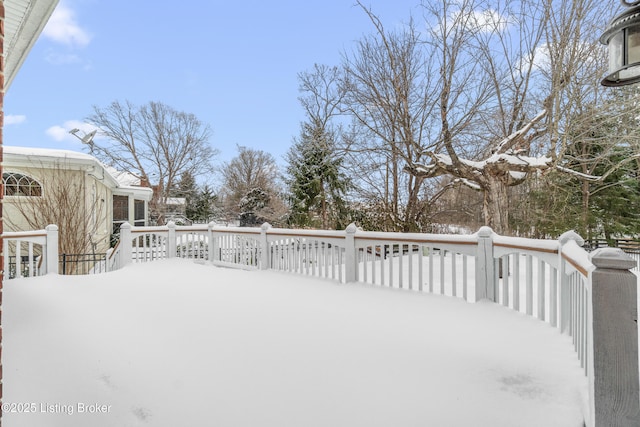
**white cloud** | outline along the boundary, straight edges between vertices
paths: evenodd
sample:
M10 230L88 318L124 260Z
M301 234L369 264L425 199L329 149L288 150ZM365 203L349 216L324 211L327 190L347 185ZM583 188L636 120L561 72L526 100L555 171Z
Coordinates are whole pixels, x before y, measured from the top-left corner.
M90 42L92 37L90 33L79 25L76 19L74 11L63 3L60 3L55 9L43 31L43 35L59 43L72 47L86 47Z
M459 27L467 31L472 31L485 33L496 32L501 32L507 29L509 25L509 17L501 14L497 11L492 9L480 10L461 9L449 14L447 19L441 18L436 27L436 33L447 33L455 27Z
M528 52L523 54L513 71L515 73L519 73L523 72L527 73L530 68L536 71L544 71L548 72L550 69L549 47L545 42L535 48L532 52Z
M90 132L97 129L95 126L76 120L69 120L60 125L54 125L46 130L47 135L56 141L76 142L79 146L82 144L80 140L69 132L73 129L79 129L78 136L81 137Z
M6 115L4 118L4 123L5 125L9 125L20 124L26 122L26 116L24 115Z
M46 56L46 61L52 64L56 65L60 65L81 63L82 59L78 55L74 54L61 54L56 52L50 51Z
M46 130L46 134L54 139L54 140L59 141L67 140L68 131L62 127L57 125L51 127Z
M498 11L489 9L482 11L474 11L471 21L476 28L487 32L495 31L499 32L505 30L508 25L508 17L501 15Z
M534 53L533 59L533 63L535 67L541 70L549 70L551 65L550 52L549 46L545 43L537 47Z

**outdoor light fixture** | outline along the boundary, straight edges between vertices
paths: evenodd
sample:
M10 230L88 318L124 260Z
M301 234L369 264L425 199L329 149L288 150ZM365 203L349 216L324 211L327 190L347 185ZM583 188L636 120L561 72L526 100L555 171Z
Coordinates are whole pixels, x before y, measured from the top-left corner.
M632 1L621 0L622 5L632 8L627 11L613 18L608 27L600 39L601 44L608 45L609 53L609 68L608 75L601 81L601 85L615 87L628 85L640 82L640 0Z

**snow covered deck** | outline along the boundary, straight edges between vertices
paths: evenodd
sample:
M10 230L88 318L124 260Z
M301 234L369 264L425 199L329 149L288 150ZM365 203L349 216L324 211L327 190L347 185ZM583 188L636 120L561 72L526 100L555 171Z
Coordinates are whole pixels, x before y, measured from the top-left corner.
M321 280L332 288L338 284L379 289L389 292L409 291L408 295L429 294L433 297L453 296L463 301L490 301L513 311L513 315L526 315L568 336L587 380L588 394L584 416L585 425L614 425L620 420L640 420L640 392L638 375L637 316L637 278L629 271L636 263L618 249L601 248L590 254L580 247L584 241L574 232L564 233L557 241L514 238L497 235L485 226L473 235L448 235L364 232L351 225L344 231L296 230L271 228L267 223L258 228L219 227L215 225L180 227L171 224L161 227L132 227L127 224L122 225L120 243L108 256L108 268L115 271L129 265L178 258L187 258L190 262L260 271L265 274L279 273L292 276L294 281ZM22 237L9 244L5 236L5 248L26 246L30 259L37 243ZM178 284L189 280L188 270L177 272ZM543 345L537 348L540 355L552 350ZM447 322L446 318L433 318L433 322ZM49 242L46 247L58 247Z
M361 284L346 285L274 271L246 271L204 265L176 258L129 266L113 273L87 277L51 276L12 280L4 285L4 401L8 403L35 403L35 412L4 412L4 427L44 425L58 426L195 425L236 426L456 426L582 426L588 382L576 357L571 340L546 323L490 302L469 304L460 299Z

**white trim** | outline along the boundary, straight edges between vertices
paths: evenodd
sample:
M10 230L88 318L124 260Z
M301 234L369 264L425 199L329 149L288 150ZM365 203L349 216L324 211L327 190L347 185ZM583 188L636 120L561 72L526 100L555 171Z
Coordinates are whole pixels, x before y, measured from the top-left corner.
M123 185L110 173L108 168L97 159L89 154L67 150L48 149L29 147L3 146L3 166L5 170L12 168L45 169L52 169L58 167L68 170L78 170L104 183L114 194L132 196L138 199L149 201L153 198L153 189L146 187L138 187L127 185Z
M8 200L14 199L37 198L44 197L45 193L44 185L42 183L42 178L38 179L31 173L23 171L10 168L4 168L2 171L2 175L0 178L3 185L3 198L10 199ZM40 187L40 196L13 195L6 195L6 186L4 180L4 174L21 175L27 177L31 179L37 183Z
M9 88L14 78L45 26L58 3L58 0L5 0L4 4L5 10L4 24L5 30L5 66L4 70L5 82L5 91Z

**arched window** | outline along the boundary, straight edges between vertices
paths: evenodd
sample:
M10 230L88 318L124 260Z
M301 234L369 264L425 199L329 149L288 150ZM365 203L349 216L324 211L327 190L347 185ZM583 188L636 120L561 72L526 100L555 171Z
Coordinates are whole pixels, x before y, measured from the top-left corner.
M33 196L37 197L42 195L42 188L40 183L31 177L17 173L3 173L2 180L3 178L4 192L4 196Z

